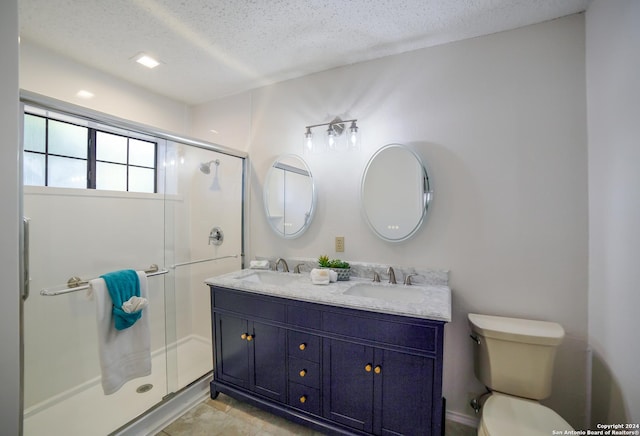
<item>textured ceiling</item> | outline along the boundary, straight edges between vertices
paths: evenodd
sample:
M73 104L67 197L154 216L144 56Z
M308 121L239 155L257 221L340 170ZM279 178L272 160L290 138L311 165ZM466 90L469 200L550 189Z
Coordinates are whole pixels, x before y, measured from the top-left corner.
M21 38L53 50L80 62L179 101L194 104L268 84L343 65L519 27L583 11L589 0L19 0ZM130 59L142 51L161 60L162 65L151 71L142 67Z

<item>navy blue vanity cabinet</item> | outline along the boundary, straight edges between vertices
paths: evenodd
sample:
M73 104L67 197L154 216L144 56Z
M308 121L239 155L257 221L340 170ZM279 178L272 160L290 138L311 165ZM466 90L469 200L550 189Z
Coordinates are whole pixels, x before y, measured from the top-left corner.
M324 413L327 418L369 433L380 435L442 435L442 355L443 323L390 316L378 317L355 316L347 311L340 312L324 314L326 330L346 336L348 340L334 339L324 341Z
M282 402L286 401L287 377L285 362L286 358L286 330L268 323L255 320L256 302L243 307L243 303L248 303L242 296L238 297L223 291L211 296L219 301L222 312L214 313L215 360L215 373L217 379L254 392L268 398ZM284 313L284 305L280 306L267 302L267 306L272 312L266 311L267 318L277 318L278 312ZM227 302L240 303L229 306ZM224 313L225 308L229 311Z
M431 418L433 392L434 360L414 355L370 347L338 340L330 340L325 346L326 361L330 374L325 399L327 414L331 419L370 433L379 434L414 434L427 435L432 434L432 427L438 435L439 421L434 426Z
M442 363L444 322L339 307L211 286L215 369L211 387L212 398L221 392L318 430L325 434L356 435L443 435Z
M288 330L288 358L289 402L291 406L316 415L321 415L321 367L320 362L322 338L316 335L292 330Z

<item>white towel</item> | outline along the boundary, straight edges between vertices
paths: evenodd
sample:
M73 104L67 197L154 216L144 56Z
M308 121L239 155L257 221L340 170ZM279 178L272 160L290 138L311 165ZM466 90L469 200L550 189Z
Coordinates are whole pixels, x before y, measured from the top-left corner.
M313 268L310 273L310 276L312 284L323 285L328 285L330 282L330 270L326 269L319 269Z
M150 334L148 307L143 310L141 318L132 326L123 330L116 330L114 324L112 313L112 302L105 281L101 278L89 281L96 299L98 340L98 347L102 376L102 385L105 396L114 393L128 381L140 377L151 375ZM148 299L147 278L144 272L138 271L140 286L140 297Z
M269 261L267 260L251 260L250 263L250 269L269 269L270 265Z

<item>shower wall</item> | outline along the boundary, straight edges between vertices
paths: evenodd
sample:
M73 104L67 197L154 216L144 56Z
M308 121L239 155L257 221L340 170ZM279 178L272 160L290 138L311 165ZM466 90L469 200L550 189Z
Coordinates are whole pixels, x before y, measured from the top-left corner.
M175 142L158 140L158 193L153 194L30 186L24 186L24 214L31 219L30 256L31 295L24 305L25 381L25 435L38 434L46 428L48 434L105 434L115 430L162 400L167 394L177 391L213 369L209 293L204 281L208 277L241 268L243 172L244 159ZM148 381L141 379L131 382L114 395L104 397L99 386L100 368L98 359L95 300L86 290L54 296L40 296L40 290L46 288L60 289L72 275L88 279L110 271L127 268L144 269L155 263L168 274L148 277L150 303L147 313L150 317L154 388L142 396L135 394L135 386ZM128 412L113 422L78 424L98 403L87 399L90 392L97 392L98 402L114 409L101 411L102 416L117 415L123 408ZM222 228L225 237L221 246L208 245L209 232L214 225ZM219 159L220 165L207 175L198 170L199 163ZM182 266L176 264L227 256L238 256ZM74 422L65 421L66 403ZM133 392L132 400L123 396Z

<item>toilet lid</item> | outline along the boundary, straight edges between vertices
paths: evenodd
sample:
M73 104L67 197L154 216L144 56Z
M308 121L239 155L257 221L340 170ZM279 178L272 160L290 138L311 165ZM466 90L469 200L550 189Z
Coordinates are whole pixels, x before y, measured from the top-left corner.
M494 393L487 400L482 408L482 414L481 425L486 434L490 436L505 436L510 435L529 436L552 435L554 431L574 430L564 419L555 412L537 402L513 397Z

